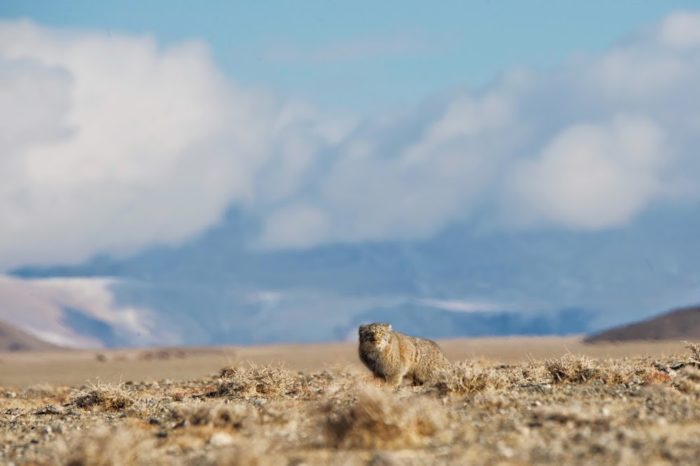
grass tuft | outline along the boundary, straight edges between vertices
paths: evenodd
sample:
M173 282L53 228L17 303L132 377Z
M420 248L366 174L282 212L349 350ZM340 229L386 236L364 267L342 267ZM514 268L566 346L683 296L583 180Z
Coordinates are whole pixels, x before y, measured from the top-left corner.
M700 364L700 343L685 342L685 345L687 349L691 352L691 360L695 363Z
M331 411L328 418L327 431L332 444L339 448L368 448L391 449L417 448L426 445L436 438L448 425L448 416L443 406L433 399L424 397L408 399L400 399L392 392L369 386L358 389L355 399L348 404L336 410Z
M594 379L600 378L600 371L594 365L592 360L584 356L579 356L568 354L563 357L558 359L550 359L545 361L545 367L551 376L554 383L585 383Z
M280 367L270 366L253 366L246 368L235 367L231 368L225 368L220 371L218 388L208 395L214 397L249 398L254 397L276 397L281 396L294 397L302 393L304 385L302 376Z
M499 370L492 368L481 368L465 363L457 363L449 370L442 373L440 379L436 382L435 387L441 395L472 395L487 390L493 390L502 388L508 385L507 377Z
M108 411L122 411L134 404L134 400L121 389L117 387L109 385L97 385L85 391L79 393L71 399L70 404L83 409L92 409L97 408Z

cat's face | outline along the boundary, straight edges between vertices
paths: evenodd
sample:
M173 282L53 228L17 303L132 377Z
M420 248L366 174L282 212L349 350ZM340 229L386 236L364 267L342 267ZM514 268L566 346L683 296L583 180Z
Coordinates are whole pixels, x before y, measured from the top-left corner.
M390 336L392 329L391 325L386 323L371 323L373 324L361 325L358 330L360 346L368 350L373 349L380 350L388 345Z

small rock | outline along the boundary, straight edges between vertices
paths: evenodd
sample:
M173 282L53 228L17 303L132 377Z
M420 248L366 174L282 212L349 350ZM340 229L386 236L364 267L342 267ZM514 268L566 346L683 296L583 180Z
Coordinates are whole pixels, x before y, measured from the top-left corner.
M220 447L232 445L235 442L232 436L224 432L218 432L213 434L209 440L209 445Z
M55 405L47 405L35 411L36 416L37 415L57 415L64 414L65 410L63 407Z
M63 425L62 427L61 423L55 423L53 424L52 424L51 428L53 432L59 434L63 433Z

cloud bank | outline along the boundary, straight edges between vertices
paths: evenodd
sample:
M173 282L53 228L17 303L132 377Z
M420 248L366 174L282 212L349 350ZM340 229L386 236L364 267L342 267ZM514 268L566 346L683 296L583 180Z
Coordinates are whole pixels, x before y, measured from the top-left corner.
M623 227L647 209L682 202L697 202L700 161L696 154L700 124L700 40L698 36L700 13L675 13L648 31L643 31L601 55L575 58L557 68L539 71L520 68L509 70L480 93L461 92L439 97L398 118L367 122L333 149L333 161L314 182L312 191L269 213L261 242L271 247L311 247L320 242L426 238L453 222L481 221L504 228L557 228L586 231Z
M280 196L293 187L294 171L312 147L316 136L306 108L241 89L220 74L203 43L191 42L163 49L151 38L49 29L24 21L0 23L0 270L23 264L80 262L97 253L125 254L153 244L177 244L217 222L230 203L244 203L251 195L257 171L278 153L287 150L294 153L285 159L286 178L269 190L268 196Z
M0 22L0 270L24 264L78 262L98 253L122 254L155 244L178 244L216 223L231 204L260 220L260 232L254 244L262 248L306 248L328 243L427 238L454 222L485 222L503 228L559 228L588 231L622 227L649 208L699 200L700 122L700 13L678 12L598 56L577 57L551 70L513 68L479 92L452 92L429 99L408 112L374 116L349 125L303 103L280 101L262 93L242 88L220 74L203 43L193 42L163 49L151 38L48 29L28 22Z
M483 222L503 228L560 228L582 232L623 227L647 209L682 202L697 202L700 162L697 156L700 122L700 44L697 31L700 13L677 13L598 56L579 57L548 71L513 68L480 92L462 92L438 97L398 118L368 121L333 149L333 163L325 163L322 173L314 181L311 195L308 191L267 215L262 243L270 247L311 247L320 242L426 238L454 222Z

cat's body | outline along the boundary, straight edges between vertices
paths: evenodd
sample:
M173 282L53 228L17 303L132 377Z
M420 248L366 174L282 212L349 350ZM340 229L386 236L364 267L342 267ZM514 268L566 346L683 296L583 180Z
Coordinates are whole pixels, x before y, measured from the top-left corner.
M431 340L405 335L399 332L393 331L390 324L378 323L359 326L359 356L361 360L376 376L384 378L388 384L394 387L398 387L406 376L412 378L414 383L421 384L435 380L438 374L450 368L450 364L438 345Z

